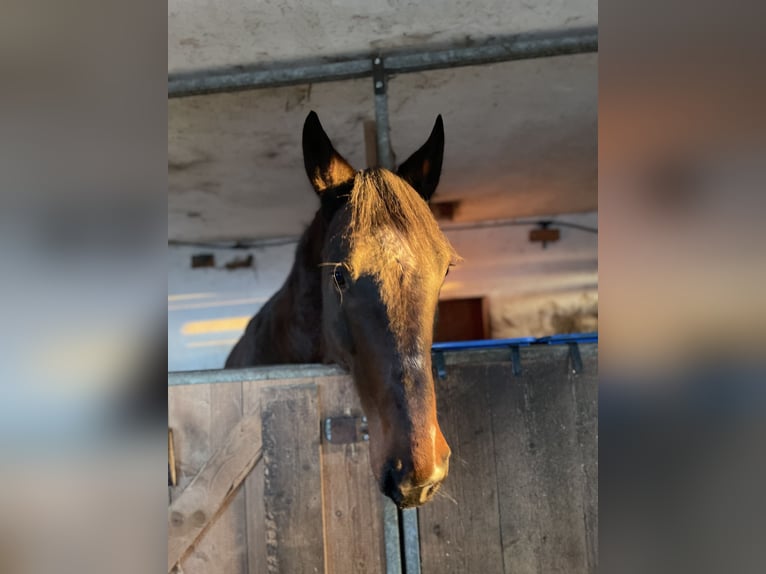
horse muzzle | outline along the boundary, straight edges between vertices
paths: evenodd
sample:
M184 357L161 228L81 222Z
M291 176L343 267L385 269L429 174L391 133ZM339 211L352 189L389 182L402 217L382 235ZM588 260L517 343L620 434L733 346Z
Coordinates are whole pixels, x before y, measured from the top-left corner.
M442 465L436 466L430 476L424 480L416 480L415 473L406 471L396 462L387 463L381 478L381 491L397 505L400 509L417 507L426 503L434 497L448 473L448 457L446 457Z

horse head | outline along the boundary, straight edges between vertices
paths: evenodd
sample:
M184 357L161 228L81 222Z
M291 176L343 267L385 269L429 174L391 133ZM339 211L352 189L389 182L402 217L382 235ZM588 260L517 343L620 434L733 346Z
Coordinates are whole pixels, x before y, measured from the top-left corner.
M382 491L401 508L420 505L431 499L448 473L450 450L438 424L430 353L439 292L450 266L459 259L435 221L427 203L439 182L445 139L440 115L427 142L394 172L381 168L356 171L334 148L313 111L306 120L303 133L304 163L309 180L320 198L326 229L321 249L322 343L325 358L343 365L351 372L369 425L371 464Z

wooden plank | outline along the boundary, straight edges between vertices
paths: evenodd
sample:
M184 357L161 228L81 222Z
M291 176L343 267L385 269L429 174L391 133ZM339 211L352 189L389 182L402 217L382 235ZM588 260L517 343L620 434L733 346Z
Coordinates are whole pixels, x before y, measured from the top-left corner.
M570 370L570 382L577 410L576 415L577 435L584 476L583 506L582 511L585 536L587 572L594 572L598 571L598 348L596 344L579 345L583 368L582 374L575 374Z
M490 408L484 382L498 370L493 366L461 365L449 367L446 380L437 380L436 389L440 426L452 450L449 475L435 499L419 509L421 565L423 574L479 572L490 573L503 573L498 506L497 478L494 461L495 445L488 413Z
M369 463L369 443L334 444L322 439L322 484L325 533L325 547L327 571L337 573L376 574L385 572L385 557L383 531L382 499ZM336 416L361 415L362 411L357 394L350 376L341 376L318 381L321 420Z
M168 572L183 558L190 548L222 511L241 483L261 456L261 444L251 440L255 431L261 423L260 414L256 412L245 417L232 430L224 444L217 450L183 492L170 506L168 520Z
M264 464L262 459L254 468L246 479L244 484L245 498L246 530L248 557L248 574L264 574L267 570L265 531L265 516L263 495L264 487ZM262 386L250 381L243 383L243 410L252 411L260 406ZM259 426L254 432L253 440L261 441L262 428Z
M576 573L588 571L582 513L582 501L584 480L577 434L576 410L568 377L568 348L564 346L521 349L523 377L513 380L507 366L490 376L490 409L495 438L495 455L498 479L504 572Z
M177 468L177 463L175 454L174 437L172 428L168 428L168 476L169 486L175 487L178 485Z
M325 572L322 504L321 463L319 437L320 428L316 385L264 389L261 403L264 470L264 503L266 522L266 544L268 572L321 573Z
M214 449L210 436L210 385L201 385L193 387L168 387L168 426L173 429L175 450L177 465L177 486L171 488L171 501L176 499L199 472L210 457Z
M495 450L493 454L497 470L499 503L501 515L501 546L503 554L504 572L539 572L536 549L540 538L538 530L533 528L539 514L538 502L541 496L538 489L535 454L537 447L529 433L530 422L533 417L526 386L518 377L514 377L511 364L498 364L488 374L488 392L493 404L488 413L491 419L495 441ZM526 361L521 364L524 373L530 367Z
M245 501L244 489L239 488L215 520L200 538L183 561L183 568L187 574L206 574L210 572L225 572L229 574L245 574L247 570L247 547ZM216 449L223 445L232 429L238 424L242 417L242 385L237 383L210 385L210 442Z

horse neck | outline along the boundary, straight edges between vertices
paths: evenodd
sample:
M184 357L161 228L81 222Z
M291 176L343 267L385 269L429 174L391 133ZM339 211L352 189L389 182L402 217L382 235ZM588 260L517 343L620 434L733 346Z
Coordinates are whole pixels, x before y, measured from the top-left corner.
M293 266L283 286L277 296L273 310L273 319L289 327L290 333L289 340L293 341L296 347L291 354L297 361L312 360L319 360L321 351L321 306L322 302L321 289L321 252L327 225L319 211L301 237L297 246ZM307 357L307 353L318 356Z

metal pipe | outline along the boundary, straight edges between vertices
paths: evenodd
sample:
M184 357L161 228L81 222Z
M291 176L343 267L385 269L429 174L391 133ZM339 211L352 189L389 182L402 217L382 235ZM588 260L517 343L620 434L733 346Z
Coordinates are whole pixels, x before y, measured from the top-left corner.
M377 153L378 166L393 170L395 161L390 138L390 127L388 113L387 86L387 81L383 59L380 56L373 59L373 79L375 110Z
M371 59L351 59L329 63L284 63L278 68L247 68L234 71L220 70L209 70L168 75L168 98L235 91L331 81L338 81L369 76L372 71Z
M426 70L573 54L598 52L598 33L596 27L569 30L494 38L485 42L460 48L423 50L408 52L393 52L379 56L385 61L385 73L406 73ZM361 57L357 55L333 62L285 62L276 67L258 68L254 66L231 69L168 74L168 97L181 97L202 94L351 79L373 75L373 55Z
M553 217L535 219L531 218L513 219L482 220L469 223L457 223L443 222L439 224L441 231L448 235L452 232L515 226L537 226L543 221L548 222L551 226L571 228L598 235L598 228L557 219ZM274 247L297 243L300 239L300 235L272 237L220 242L197 242L177 240L168 240L168 245L172 247L196 247L210 249L232 249L241 250ZM575 214L562 214L563 217Z
M440 50L397 54L392 54L386 57L386 70L390 73L405 73L453 67L486 64L490 63L593 52L598 51L598 35L596 27L545 34L527 34L492 40L481 45Z
M383 511L384 550L385 548L386 574L402 574L402 570L398 514L398 510L395 504L389 499L381 494L382 499Z
M402 518L404 565L406 574L421 574L421 567L419 539L418 512L416 508L402 510L401 514Z
M288 379L299 379L329 376L340 376L348 372L336 365L306 364L304 365L273 365L238 369L168 372L168 386L220 383L226 383L248 381L266 381Z

